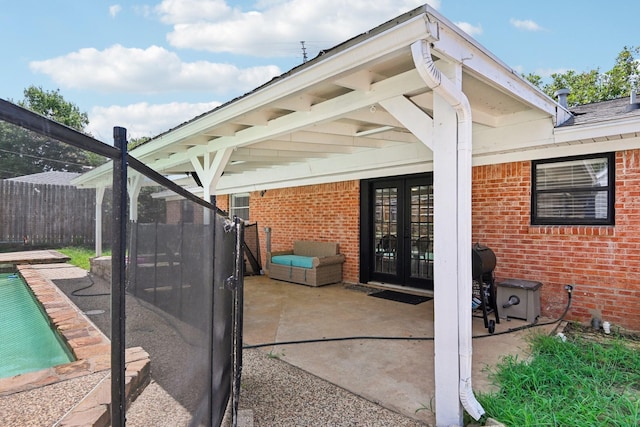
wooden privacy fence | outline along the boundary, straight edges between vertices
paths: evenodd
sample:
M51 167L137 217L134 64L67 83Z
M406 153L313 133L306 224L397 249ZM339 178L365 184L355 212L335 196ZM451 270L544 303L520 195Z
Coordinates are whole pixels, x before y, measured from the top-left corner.
M5 180L0 180L0 243L7 244L50 245L89 245L94 243L95 235L95 190L87 189L79 189L72 186L29 183Z

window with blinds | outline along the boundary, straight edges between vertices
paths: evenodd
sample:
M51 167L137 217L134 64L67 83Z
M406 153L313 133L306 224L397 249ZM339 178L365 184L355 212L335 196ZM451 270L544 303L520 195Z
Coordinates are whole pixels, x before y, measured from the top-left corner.
M614 168L615 163L613 153L557 159L532 162L532 205L531 224L536 225L614 225L614 189L615 185Z
M232 218L236 216L241 219L247 221L249 220L249 193L240 193L231 195L230 214Z

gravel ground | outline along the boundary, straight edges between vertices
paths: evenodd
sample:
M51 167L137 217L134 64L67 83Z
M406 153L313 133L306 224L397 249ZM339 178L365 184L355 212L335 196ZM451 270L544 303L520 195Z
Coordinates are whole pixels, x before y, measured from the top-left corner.
M278 359L273 358L261 350L253 349L243 351L243 370L241 392L239 403L239 427L318 426L347 427L351 426L386 427L390 426L403 427L416 427L426 425L390 411ZM188 425L190 418L189 412L156 383L151 383L134 403L128 412L126 425L137 427L171 427ZM228 416L223 425L230 426Z
M242 413L250 412L253 416L253 425L257 427L298 426L367 426L374 427L401 426L408 427L426 425L420 422L395 413L282 361L271 357L261 350L253 349L243 351L243 369L239 407Z
M108 372L99 372L90 375L19 393L12 394L8 396L0 397L0 426L9 427L52 426L83 398L106 376Z

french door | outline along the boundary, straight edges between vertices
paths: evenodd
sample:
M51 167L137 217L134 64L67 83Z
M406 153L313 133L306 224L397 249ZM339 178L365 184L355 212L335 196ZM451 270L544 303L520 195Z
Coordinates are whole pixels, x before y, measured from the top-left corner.
M431 174L423 174L418 176L401 177L371 180L363 182L361 205L363 217L361 233L361 248L366 259L361 261L361 274L363 266L367 270L362 276L369 280L427 289L433 289L433 187Z

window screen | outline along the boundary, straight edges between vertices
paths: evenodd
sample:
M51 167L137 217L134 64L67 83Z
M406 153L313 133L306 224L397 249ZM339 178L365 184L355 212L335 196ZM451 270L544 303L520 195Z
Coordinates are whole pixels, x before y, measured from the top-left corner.
M230 217L236 216L246 221L250 220L249 219L249 193L240 193L231 195Z
M595 156L588 156L540 161L534 161L532 165L532 224L584 225L614 225L614 158L613 153Z

